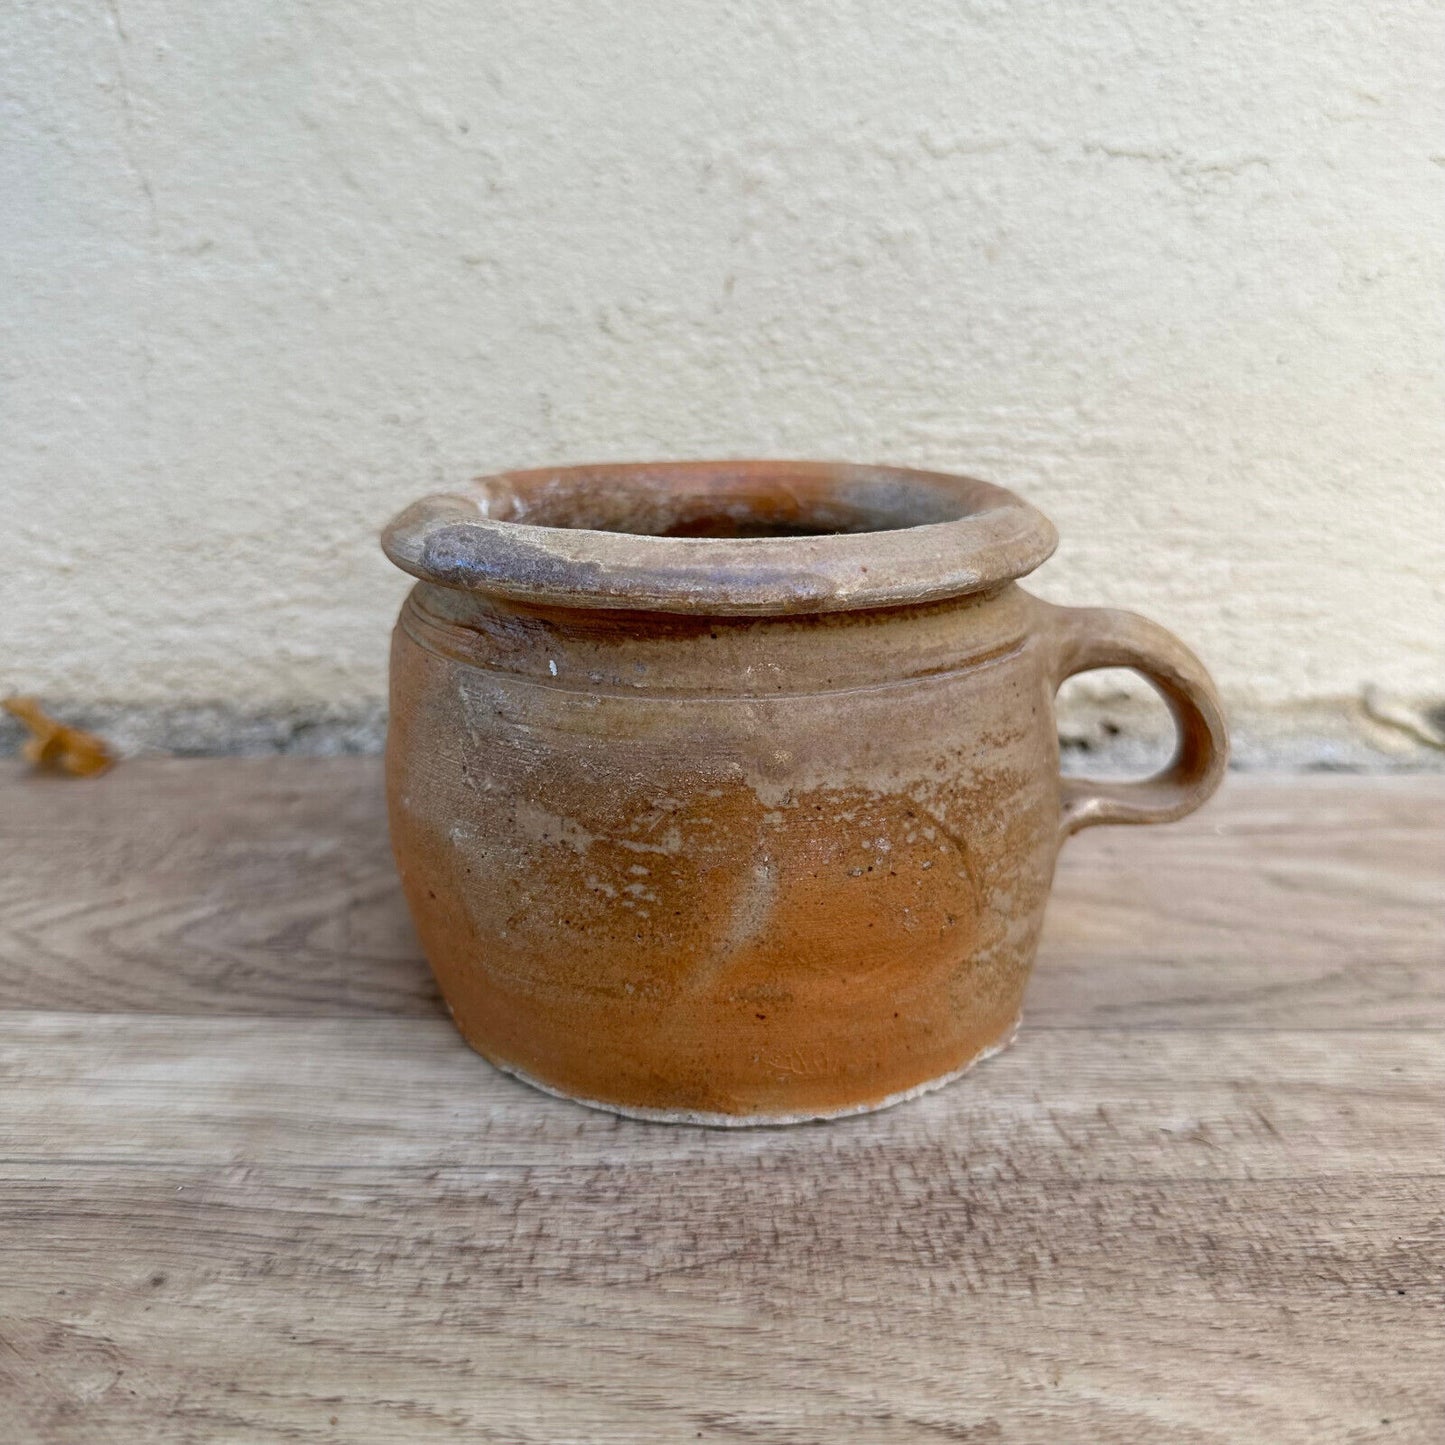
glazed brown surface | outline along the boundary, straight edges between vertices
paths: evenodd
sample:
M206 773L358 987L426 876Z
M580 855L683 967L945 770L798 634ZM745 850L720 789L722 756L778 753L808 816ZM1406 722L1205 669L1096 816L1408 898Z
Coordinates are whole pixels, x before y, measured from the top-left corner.
M463 1032L491 1058L573 1093L637 1107L728 1113L826 1111L882 1099L959 1067L1013 1026L1052 868L1056 806L1051 792L1053 735L1041 669L1025 649L928 679L743 699L707 693L678 696L676 677L663 695L573 692L571 658L553 639L558 681L474 672L424 649L414 605L396 634L395 677L416 708L399 716L392 739L393 831L405 885L430 958L459 961L442 982ZM987 767L976 761L980 690L1031 694L1032 706L990 732ZM846 623L835 627L815 655L848 648ZM428 747L412 741L418 715L428 727Z
M1222 728L1196 661L1165 633L1118 613L1074 614L1036 601L1009 582L906 604L771 616L681 615L585 605L595 587L589 576L578 605L544 604L423 581L406 604L394 636L388 782L393 842L409 904L446 999L468 1041L497 1064L566 1094L613 1107L712 1120L804 1118L870 1107L952 1075L1010 1036L1019 1014L1061 837L1088 822L1161 820L1198 805L1222 767ZM1181 719L1181 757L1161 778L1115 790L1060 788L1051 697L1067 672L1108 662L1148 667ZM658 536L628 538L641 568ZM827 562L838 536L802 541Z

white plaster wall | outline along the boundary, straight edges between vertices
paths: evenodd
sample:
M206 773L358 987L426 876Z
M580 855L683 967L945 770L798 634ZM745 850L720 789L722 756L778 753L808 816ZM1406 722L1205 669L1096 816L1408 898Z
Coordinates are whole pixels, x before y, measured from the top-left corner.
M1134 606L1196 644L1239 707L1352 695L1367 681L1416 695L1445 692L1445 307L1445 10L1433 2L1061 0L772 0L501 4L389 0L11 0L0 28L0 302L3 427L0 456L0 688L76 700L366 705L382 695L387 630L405 584L375 548L376 528L408 498L483 470L564 460L723 454L822 455L954 467L1017 487L1057 520L1064 544L1037 584L1051 598Z

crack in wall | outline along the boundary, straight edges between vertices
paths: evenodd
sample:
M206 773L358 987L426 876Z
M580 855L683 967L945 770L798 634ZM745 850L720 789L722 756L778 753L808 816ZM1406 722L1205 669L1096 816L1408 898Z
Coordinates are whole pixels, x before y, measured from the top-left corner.
M113 39L122 123L122 153L145 201L150 234L157 238L160 233L157 204L152 182L137 158L133 100L128 69L125 57L130 41L116 0L105 0L108 20Z

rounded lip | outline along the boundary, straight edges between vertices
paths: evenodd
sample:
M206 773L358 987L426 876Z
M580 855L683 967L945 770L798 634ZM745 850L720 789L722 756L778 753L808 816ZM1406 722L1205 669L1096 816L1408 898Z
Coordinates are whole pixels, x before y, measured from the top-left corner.
M928 602L983 591L1029 573L1052 553L1058 540L1054 527L1036 508L1004 488L966 476L898 467L779 460L611 464L506 471L478 478L462 489L425 496L398 514L382 532L382 548L397 567L429 583L538 605L717 615L779 615L881 608ZM959 499L967 514L955 520L878 531L807 536L733 538L671 537L501 521L486 514L488 490L603 473L623 482L629 473L686 480L725 472L765 480L774 472L822 483L893 485L919 481Z

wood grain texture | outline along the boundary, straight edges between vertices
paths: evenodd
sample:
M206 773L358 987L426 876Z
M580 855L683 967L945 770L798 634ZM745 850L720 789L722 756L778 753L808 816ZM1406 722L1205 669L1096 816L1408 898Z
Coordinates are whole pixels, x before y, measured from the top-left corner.
M441 1007L405 911L389 849L378 759L305 760L277 758L131 762L79 793L65 783L8 765L0 774L0 852L7 864L0 878L0 998L7 1007L87 1011L293 1015L344 1014L437 1014Z
M1231 779L1218 803L1177 828L1087 833L1066 849L1023 1031L1015 1047L950 1089L878 1116L801 1129L724 1132L636 1124L541 1096L495 1073L463 1047L440 1009L402 912L387 855L374 760L132 763L88 784L0 775L0 1439L19 1442L199 1441L794 1442L1441 1442L1445 1423L1445 779Z

